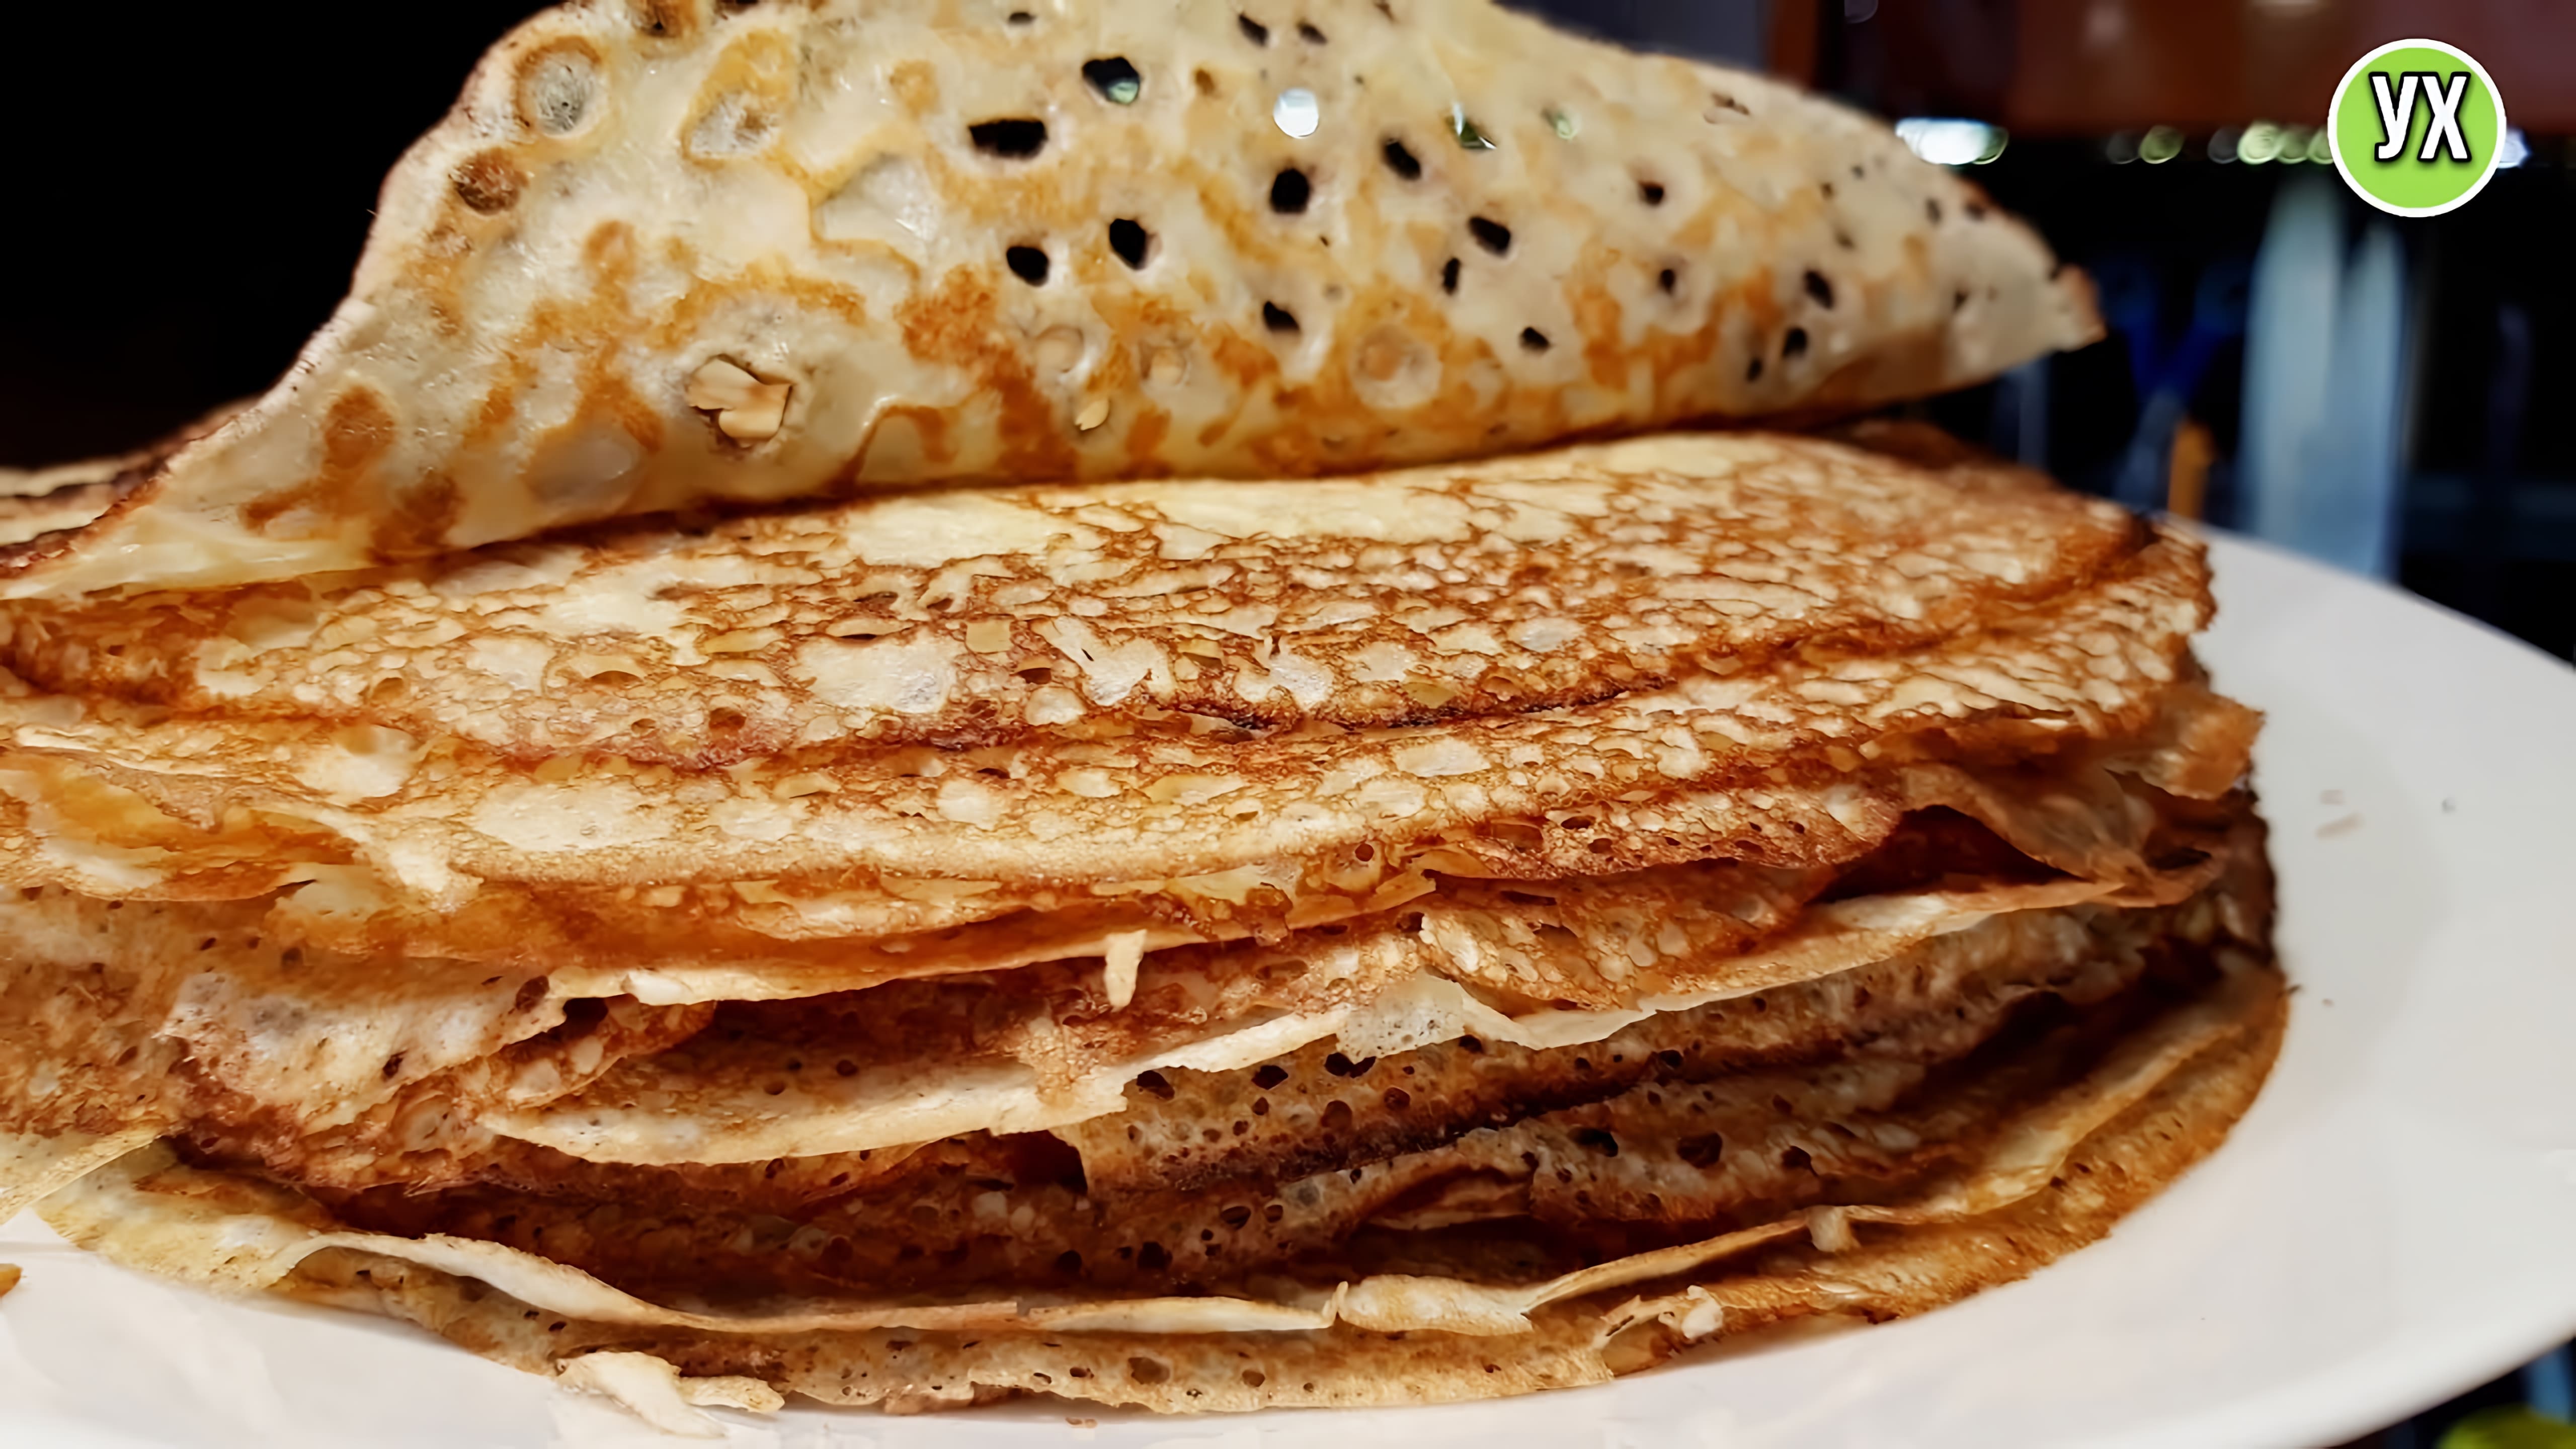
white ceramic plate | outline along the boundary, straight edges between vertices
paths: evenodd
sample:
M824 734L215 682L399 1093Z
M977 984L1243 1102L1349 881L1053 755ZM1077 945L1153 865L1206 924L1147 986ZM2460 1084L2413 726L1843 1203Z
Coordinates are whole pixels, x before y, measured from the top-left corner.
M912 1420L805 1409L768 1420L725 1414L730 1440L744 1449L1013 1449L1070 1444L1256 1449L1325 1439L1344 1446L1725 1446L2315 1446L2366 1432L2500 1372L2576 1331L2576 671L2457 617L2316 566L2223 538L2215 545L2223 613L2204 650L2222 688L2270 713L2257 768L2283 881L2281 946L2299 990L2288 1046L2262 1098L2220 1153L2100 1244L2027 1280L1914 1321L1676 1366L1604 1388L1452 1408L1173 1421L1031 1406ZM4 1234L26 1281L0 1308L0 1443L57 1446L658 1446L671 1444L603 1402L575 1398L402 1328L355 1315L230 1303L127 1274L75 1253L25 1218Z

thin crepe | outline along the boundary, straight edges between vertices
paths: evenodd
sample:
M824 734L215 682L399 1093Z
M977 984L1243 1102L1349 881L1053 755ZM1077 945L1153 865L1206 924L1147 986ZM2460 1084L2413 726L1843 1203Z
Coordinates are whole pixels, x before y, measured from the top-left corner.
M2205 1155L2252 1099L2279 1043L2282 997L2276 975L2247 965L2217 995L2142 1032L2083 1081L2008 1122L1979 1160L1910 1201L1794 1217L1525 1284L1484 1285L1395 1273L1354 1282L1311 1304L1201 1298L938 1305L840 1304L724 1318L654 1306L561 1267L485 1243L346 1233L312 1204L232 1178L177 1167L156 1147L49 1198L44 1213L59 1232L123 1263L237 1292L264 1289L408 1318L499 1360L541 1373L597 1348L653 1353L690 1378L744 1376L831 1402L927 1407L975 1402L981 1389L1034 1392L1168 1409L1243 1409L1283 1404L1423 1403L1593 1382L1655 1364L1687 1344L1819 1312L1884 1317L1920 1311L2022 1273L2086 1242ZM859 1326L871 1320L941 1325L897 1331Z
M632 1057L579 1092L482 1117L491 1130L591 1161L647 1164L740 1162L891 1147L972 1132L1064 1131L1122 1112L1140 1075L1179 1072L1234 1077L1293 1054L1306 1064L1327 1047L1352 1060L1474 1037L1488 1047L1550 1048L1611 1039L1644 1021L1658 1038L1687 1039L1690 1029L1663 1016L1897 957L1899 977L1923 967L1903 953L1971 960L2055 923L2052 908L2109 894L2103 886L2073 883L1947 893L1821 912L1772 946L1711 961L1626 1010L1509 1012L1456 978L1438 942L1399 928L1227 954L1233 970L1211 987L1185 951L1150 988L1143 1008L1087 1013L1020 1001L988 1002L981 982L935 992L895 988L755 1015L663 1054ZM1281 1117L1276 1132L1309 1132L1328 1116L1302 1107ZM1329 1153L1340 1144L1317 1137L1312 1147Z
M0 903L6 935L8 1127L102 1130L189 1121L306 1178L346 1183L452 1181L511 1148L496 1132L606 1161L725 1162L889 1149L963 1132L1057 1125L1120 1106L1120 1085L1144 1067L1256 1062L1323 1038L1369 1055L1391 1040L1479 1030L1501 1041L1590 1040L1653 1012L1870 962L1995 912L2037 913L2074 902L2178 900L2243 849L2188 821L2155 831L2160 868L2145 868L2127 811L2111 809L2059 876L1994 840L1973 855L1904 833L1850 877L1866 893L1809 911L1804 903L1838 874L1694 865L1552 883L1544 896L1454 882L1462 897L1261 942L1159 950L1130 965L1123 992L1088 961L988 973L943 986L937 960L916 961L911 984L881 985L860 948L837 976L818 961L782 974L750 966L656 970L657 1000L632 1000L633 970L568 962L508 969L402 954L350 955L294 943L256 903L112 903L41 890ZM599 1113L593 1082L614 1100L653 1102L645 1135L546 1126ZM1574 998L1519 1005L1516 968L1544 941L1551 987ZM1944 869L1918 881L1914 859L1937 849ZM1647 956L1635 922L1651 914L1661 922ZM818 1070L785 1092L800 1060Z
M510 35L477 68L458 107L389 176L350 297L271 395L110 502L96 522L9 549L0 594L50 598L126 585L209 586L329 572L704 500L778 500L882 483L1156 475L1281 476L1483 455L1693 419L1849 409L1949 389L2100 334L2087 287L1963 180L1918 160L1879 124L1761 77L1588 43L1478 0L1316 0L1295 15L1104 0L1017 14L917 1L770 8L602 1L549 10Z
M1697 1237L1818 1203L1883 1201L1967 1155L2023 1105L2090 1067L2189 988L2223 938L2172 914L2134 913L1852 973L1850 977L1763 993L1770 1010L1710 1009L1593 1047L1409 1052L1318 1068L1291 1060L1251 1073L1270 1110L1225 1104L1236 1122L1289 1128L1234 1142L1233 1175L1204 1181L1155 1129L1178 1114L1159 1111L1141 1138L1122 1141L1116 1117L1077 1137L1079 1171L1044 1137L954 1139L875 1179L703 1182L695 1170L628 1169L489 1176L464 1189L324 1193L343 1218L378 1231L489 1238L587 1270L636 1293L711 1295L723 1301L863 1290L969 1294L1004 1284L1031 1291L1188 1292L1275 1276L1310 1284L1466 1246L1437 1237L1383 1238L1475 1224L1506 1237L1535 1222L1534 1259L1608 1256ZM1331 1077L1395 1102L1378 1120L1402 1119L1402 1138L1317 1120L1299 1077ZM1206 1095L1177 1082L1167 1104ZM1302 1158L1262 1152L1293 1143Z
M459 738L528 764L584 749L702 770L825 742L990 744L1038 731L1077 732L1145 711L1178 711L1251 732L1319 722L1358 729L1515 713L1665 687L1691 675L1734 673L1802 648L1885 655L1961 633L1988 617L2054 601L2121 567L2146 539L2136 519L2116 507L1971 466L1931 473L1861 449L1781 436L1671 436L1357 479L1276 485L1194 482L922 492L735 520L715 529L638 526L295 584L15 606L0 618L0 664L51 692Z
M1811 855L1798 839L1755 844L1771 801L1807 785L1809 812L1784 833L1838 836L1888 790L1865 766L1945 746L2024 754L2143 733L2171 689L2188 682L2187 643L2210 609L2201 550L2169 533L2087 588L2047 605L2002 611L1967 633L1895 653L1801 652L1727 678L1708 674L1587 706L1384 730L1313 728L1243 738L1122 725L1099 738L1047 731L983 750L809 748L700 773L612 757L561 756L534 770L448 739L425 741L383 727L238 720L31 692L0 698L0 827L12 871L105 894L143 890L173 869L283 867L251 895L288 883L303 866L362 861L390 883L449 906L478 878L647 887L868 870L915 877L1113 881L1207 874L1258 861L1407 842L1500 818L1584 826L1535 832L1536 853L1560 872L1734 853L1790 864Z

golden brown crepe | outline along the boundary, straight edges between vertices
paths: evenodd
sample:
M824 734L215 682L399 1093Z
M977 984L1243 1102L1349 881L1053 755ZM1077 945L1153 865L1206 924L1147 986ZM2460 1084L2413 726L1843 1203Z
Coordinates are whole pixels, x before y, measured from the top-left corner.
M537 15L487 55L455 108L389 175L348 300L269 396L147 471L54 503L41 534L0 550L0 597L53 598L130 586L210 587L332 573L700 502L760 503L919 482L1297 476L1471 458L1699 420L1830 414L1958 387L2101 334L2086 284L1963 179L1917 159L1882 125L1759 76L1586 42L1481 0L1308 0L1296 9L1100 0L1026 7L908 0L755 6L697 0L586 0Z
M773 1408L788 1394L914 1410L1024 1392L1179 1410L1453 1399L1587 1382L1791 1320L1920 1312L2079 1247L2214 1146L2259 1084L2282 1030L2262 829L2244 784L2257 717L2211 691L2188 650L2209 609L2202 551L2187 537L1962 456L1779 436L1676 435L1368 479L944 490L782 510L707 528L645 524L288 584L14 605L0 661L0 1180L73 1240L156 1273L387 1312L687 1430L704 1403Z

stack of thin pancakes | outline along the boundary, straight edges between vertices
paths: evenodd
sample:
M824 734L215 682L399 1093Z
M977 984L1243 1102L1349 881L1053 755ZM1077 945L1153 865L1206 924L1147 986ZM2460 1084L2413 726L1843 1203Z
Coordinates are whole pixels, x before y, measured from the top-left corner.
M1933 1307L2085 1244L2212 1147L2260 1085L2283 1025L2261 829L2242 786L2257 718L2208 689L2188 649L2211 609L2202 552L2186 537L2014 471L1865 432L1853 440L1691 433L1313 483L1145 482L934 490L695 522L643 520L373 569L213 592L108 594L13 605L0 644L0 1098L13 1189L74 1241L158 1273L391 1313L502 1360L615 1392L674 1427L706 1402L775 1407L782 1392L913 1409L1029 1392L1168 1409L1444 1401L1605 1380L1701 1342L1808 1317L1878 1319Z
M1920 1311L2084 1244L2211 1147L2258 1087L2282 1026L2260 829L2242 787L2255 718L2207 689L2188 650L2210 601L2191 541L1908 432L1817 438L1654 429L1832 417L1963 385L2100 334L2084 282L1976 191L1863 118L1759 77L1577 41L1479 0L574 2L514 31L389 179L351 297L273 392L154 451L0 483L0 1196L113 1259L193 1281L377 1310L700 1431L694 1403L952 1405L1020 1391L1168 1409L1423 1402L1595 1381L1774 1324Z

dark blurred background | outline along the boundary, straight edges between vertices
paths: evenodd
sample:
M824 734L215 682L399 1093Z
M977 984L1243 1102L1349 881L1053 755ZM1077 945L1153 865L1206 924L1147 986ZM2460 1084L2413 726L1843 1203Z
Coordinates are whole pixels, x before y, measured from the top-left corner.
M2090 489L2244 528L2397 581L2567 657L2576 646L2576 436L2549 423L2576 375L2576 5L2563 0L1523 0L1591 32L1773 71L1914 125L1919 150L1951 160L2096 276L2116 333L2103 343L1919 409L1949 427ZM123 449L267 385L340 296L369 221L377 177L449 104L478 53L531 7L527 0L447 0L430 5L68 7L48 11L54 46L21 49L0 98L12 281L0 290L0 466L30 466ZM2437 220L2382 218L2348 196L2312 135L2343 69L2376 43L2415 35L2459 43L2489 66L2520 141L2520 159L2470 205ZM2569 1396L2563 1356L2388 1431L2388 1449L2434 1444L2468 1409L2527 1398L2563 1418Z

